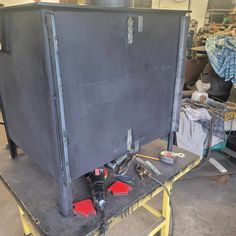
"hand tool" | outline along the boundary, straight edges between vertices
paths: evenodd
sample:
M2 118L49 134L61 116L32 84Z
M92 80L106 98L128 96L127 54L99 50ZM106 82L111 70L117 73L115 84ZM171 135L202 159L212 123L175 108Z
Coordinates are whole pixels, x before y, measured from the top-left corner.
M138 158L136 158L136 160L150 170L154 172L157 176L161 174L161 173L151 162L147 161L143 161L142 159Z
M108 163L107 166L109 168L113 170L117 167L121 165L127 157L127 155L125 155L119 158L114 161Z
M144 159L143 161L141 158L136 158L135 160L144 165L145 165Z
M139 153L135 153L135 156L138 157L144 158L152 160L160 160L160 158L150 156L141 154Z
M92 198L94 206L96 209L99 216L101 220L99 227L101 231L102 234L105 234L107 228L105 220L105 214L104 209L106 205L106 195L107 191L105 187L105 181L108 175L108 171L106 168L102 167L96 169L92 172L89 174L89 178Z
M131 165L135 158L135 156L129 156L122 164L119 168L118 173L118 174L123 175L125 175L128 171Z
M127 149L128 153L126 155L127 158L123 161L119 168L118 173L119 174L125 175L128 171L135 157L134 154L139 151L139 141L134 142L134 149L133 146L133 138L132 129L130 129L128 130L127 139Z
M148 166L157 176L162 174L161 173L150 161L149 163L149 161L145 161L146 166Z
M136 185L136 179L133 177L127 175L123 175L112 173L109 172L107 168L103 167L104 168L98 168L93 171L90 175L89 177L92 195L93 202L96 209L98 209L103 210L105 206L106 200L105 181L109 175L110 178L111 177L112 177L129 185L134 186Z
M136 184L136 180L135 178L131 176L118 174L111 173L108 175L116 179L117 180L121 181L132 186L135 186Z
M101 211L105 208L106 202L106 197L105 180L108 176L108 172L106 168L102 167L103 168L98 168L94 170L94 171L90 173L89 177L91 192L92 199L95 207L98 211L101 210Z
M137 173L141 179L142 181L144 177L144 176L151 177L151 173L146 167L146 166L140 163L138 164L136 164L135 169Z

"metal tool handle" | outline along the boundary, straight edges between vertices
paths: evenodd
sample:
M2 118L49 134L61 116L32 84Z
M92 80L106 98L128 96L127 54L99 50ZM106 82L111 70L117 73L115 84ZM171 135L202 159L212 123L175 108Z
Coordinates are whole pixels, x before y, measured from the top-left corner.
M125 155L119 158L114 161L108 163L107 166L109 168L113 170L117 167L121 165L125 160L127 157L127 155Z
M135 157L133 156L128 158L126 158L128 159L124 161L123 164L119 167L118 174L125 175L128 171L130 167L130 166L132 163Z
M127 155L125 155L115 160L115 162L117 165L118 166L122 164L127 157Z
M143 161L142 159L138 158L135 159L139 162L139 163L143 165L147 168L152 171L157 175L160 175L161 173L151 162L147 161Z
M146 166L148 166L157 176L162 174L161 173L150 161L149 163L149 161L145 161Z
M114 174L112 174L112 177L123 182L132 186L135 186L136 179L134 177L126 175Z

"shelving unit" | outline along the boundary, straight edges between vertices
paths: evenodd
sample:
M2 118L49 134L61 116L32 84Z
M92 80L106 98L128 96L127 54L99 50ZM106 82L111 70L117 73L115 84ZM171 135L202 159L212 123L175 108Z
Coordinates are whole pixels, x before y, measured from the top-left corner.
M227 8L230 7L228 4L226 8L223 8L223 4L222 6L217 6L221 8L218 8L214 7L218 4L215 5L215 0L213 0L211 4L208 5L208 8L206 12L205 20L204 25L205 27L212 23L213 22L221 24L223 24L223 22L225 14L229 15L231 14L233 10L231 8ZM220 23L219 20L221 17L222 19L222 21ZM218 17L218 19L217 20L214 18Z
M215 17L216 15L224 17L224 16L227 12L229 14L233 11L230 9L208 9L206 13L205 20L205 24L204 24L205 26L208 25L213 22L214 15ZM223 24L223 19L222 22Z

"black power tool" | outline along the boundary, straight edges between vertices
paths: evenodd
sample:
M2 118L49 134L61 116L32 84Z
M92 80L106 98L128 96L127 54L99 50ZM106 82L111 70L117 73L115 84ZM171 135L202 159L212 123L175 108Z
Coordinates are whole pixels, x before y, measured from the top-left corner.
M91 192L93 202L94 206L96 209L101 218L100 229L102 234L105 234L106 230L105 217L104 209L106 205L106 194L105 181L108 176L108 172L106 168L102 167L103 168L97 168L92 172L90 173L89 177Z
M92 172L91 172L89 176L91 192L92 198L94 205L97 210L97 211L104 210L106 203L106 194L105 181L108 175L108 172L106 168L102 167L103 168L97 168Z
M100 167L102 168L97 168L92 172L90 173L89 177L91 192L92 197L94 206L97 210L97 211L102 210L104 210L106 203L106 189L105 182L108 177L111 177L115 179L123 182L132 186L134 186L136 185L135 180L136 179L132 177L127 175L118 175L120 174L109 173L108 169L104 167Z

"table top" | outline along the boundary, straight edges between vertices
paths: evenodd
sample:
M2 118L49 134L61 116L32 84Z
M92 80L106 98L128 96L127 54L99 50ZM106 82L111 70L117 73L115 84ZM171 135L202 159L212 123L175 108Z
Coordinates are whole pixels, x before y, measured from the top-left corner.
M21 154L14 160L10 159L10 155L7 149L0 149L0 175L5 184L13 194L17 201L35 224L36 228L43 234L48 235L65 235L69 236L80 235L87 235L97 230L101 220L99 216L92 216L87 219L77 215L76 216L64 217L60 215L57 205L57 185L51 178L35 165L27 155ZM152 192L160 186L152 180L147 178L141 181L135 172L134 168L132 165L127 175L136 177L137 181L137 185L133 191L128 194L130 195L117 197L108 194L107 199L107 203L105 211L105 220L109 221L113 218L127 211L128 208ZM174 146L174 151L186 154L185 158L178 158L176 162L173 166L162 163L159 161L149 161L153 163L161 173L157 178L163 183L173 180L174 177L191 165L199 160L199 156ZM86 178L81 178L73 182L73 193L74 201L82 200L90 197L89 190ZM156 140L141 148L140 153L157 157L160 152L166 149L166 142L162 140Z

